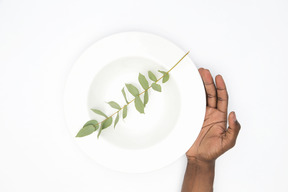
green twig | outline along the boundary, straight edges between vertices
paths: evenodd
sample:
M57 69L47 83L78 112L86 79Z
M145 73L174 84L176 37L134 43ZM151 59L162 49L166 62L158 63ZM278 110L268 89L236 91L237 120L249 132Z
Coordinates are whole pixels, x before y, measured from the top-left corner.
M173 69L188 55L190 51L188 51L173 67L168 70L166 74L165 74L155 81L156 84L159 81ZM135 98L129 102L120 109L111 115L107 117L107 118L102 121L98 123L98 125L100 124L109 118L110 118L119 112L126 106L127 106L135 100ZM138 95L139 96L141 95L150 89L152 86L150 85L149 87Z

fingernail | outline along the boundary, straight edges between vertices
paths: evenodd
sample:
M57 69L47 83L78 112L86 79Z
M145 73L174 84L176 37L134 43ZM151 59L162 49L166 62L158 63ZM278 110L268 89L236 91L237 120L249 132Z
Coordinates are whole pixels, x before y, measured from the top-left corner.
M223 79L222 75L218 74L217 76Z
M235 123L237 121L236 114L234 111L233 114L232 118Z

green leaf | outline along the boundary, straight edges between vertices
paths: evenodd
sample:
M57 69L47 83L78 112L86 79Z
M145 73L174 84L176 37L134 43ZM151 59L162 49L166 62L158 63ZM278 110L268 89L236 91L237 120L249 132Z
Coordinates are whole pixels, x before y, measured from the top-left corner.
M101 126L98 132L97 138L98 136L98 139L103 129L107 128L111 125L113 120L112 117L110 117L108 118L101 123Z
M163 83L164 83L168 81L169 79L169 73L159 70L158 71L163 74L162 84Z
M168 73L163 77L162 82L162 83L166 83L169 79L169 74Z
M144 94L144 108L148 102L149 99L148 92L147 90Z
M124 97L127 104L128 104L128 102L124 88L123 86L122 91L122 93Z
M120 111L121 108L119 104L113 101L111 101L107 103L111 106L111 107L115 109L119 109Z
M96 131L99 127L99 125L97 120L89 120L91 121L86 122L83 127L90 125L93 125Z
M119 114L118 112L115 120L114 123L114 129L117 124L119 120Z
M107 118L108 116L101 111L97 109L91 109L93 112L99 115L103 116Z
M146 78L143 74L139 73L138 80L144 90L147 90L149 88L149 84Z
M154 83L151 85L154 90L160 92L161 92L161 86L158 84Z
M110 117L109 118L103 121L101 125L101 129L109 128L108 127L112 124L113 119L114 118Z
M89 135L95 131L96 130L94 126L92 125L86 125L88 126L84 126L77 134L76 137L83 137Z
M157 79L155 75L150 71L148 71L148 75L151 80L155 82L156 80L157 82Z
M136 98L135 96L135 102L134 100L135 106L135 107L140 113L144 113L144 105L142 101L138 95Z
M130 84L125 84L129 92L135 97L139 95L139 91L138 90L134 85Z
M127 115L127 105L125 105L123 109L123 119L125 119Z

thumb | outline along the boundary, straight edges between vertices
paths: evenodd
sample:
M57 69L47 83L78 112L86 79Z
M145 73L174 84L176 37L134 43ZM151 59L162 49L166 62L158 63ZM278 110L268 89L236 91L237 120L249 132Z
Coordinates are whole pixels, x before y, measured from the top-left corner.
M231 144L231 148L235 145L238 134L240 130L241 126L236 117L236 116L235 112L231 112L228 117L229 126L226 132L227 140L229 140L230 144Z

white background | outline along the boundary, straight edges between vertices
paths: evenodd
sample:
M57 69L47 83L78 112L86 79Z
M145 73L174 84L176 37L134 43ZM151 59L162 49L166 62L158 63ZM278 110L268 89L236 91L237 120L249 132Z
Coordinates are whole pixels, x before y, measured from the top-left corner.
M284 192L288 191L287 179L288 169L287 83L288 45L288 1L281 0L261 1L246 0L238 1L220 1L162 0L157 1L113 0L56 0L0 0L0 191L66 191L133 192L137 191L144 192L150 191L173 192L180 191L186 164L185 156L169 166L154 172L142 174L128 174L111 171L96 164L88 158L76 147L65 126L63 111L63 94L66 78L76 58L90 45L102 37L118 32L135 30L155 33L171 40L185 50L191 50L190 56L197 66L209 68L214 75L222 74L227 83L230 97L230 110L235 110L242 127L236 147L217 160L215 184L215 191L227 192L260 191L271 191Z

